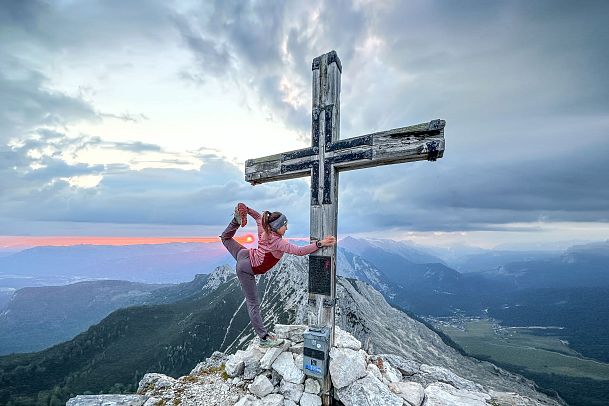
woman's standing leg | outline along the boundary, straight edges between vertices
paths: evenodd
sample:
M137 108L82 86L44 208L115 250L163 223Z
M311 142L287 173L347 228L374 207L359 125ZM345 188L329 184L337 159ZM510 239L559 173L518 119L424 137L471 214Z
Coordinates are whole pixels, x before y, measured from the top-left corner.
M245 249L245 248L235 240L233 238L239 226L237 221L234 217L227 227L219 237L221 238L223 244L235 259L237 260L237 255L239 251Z
M248 250L246 249L238 252L237 261L236 272L242 288L246 301L249 316L256 334L261 338L265 337L267 334L260 312L260 308L258 294L256 284L255 275L252 270Z

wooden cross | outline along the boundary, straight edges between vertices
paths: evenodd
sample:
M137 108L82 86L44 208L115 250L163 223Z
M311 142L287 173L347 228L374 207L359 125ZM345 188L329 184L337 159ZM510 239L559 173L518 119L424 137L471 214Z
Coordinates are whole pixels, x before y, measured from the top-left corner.
M310 147L260 158L247 160L245 164L245 180L253 185L298 177L311 176L310 227L310 241L320 240L327 235L337 236L338 192L338 172L343 171L420 160L434 161L444 155L444 120L436 120L416 125L339 140L340 126L340 90L342 67L335 50L313 59L312 143ZM330 328L331 346L334 341L334 324L336 297L336 245L322 248L309 256L309 303L315 306L317 317L309 321L309 326L326 326Z

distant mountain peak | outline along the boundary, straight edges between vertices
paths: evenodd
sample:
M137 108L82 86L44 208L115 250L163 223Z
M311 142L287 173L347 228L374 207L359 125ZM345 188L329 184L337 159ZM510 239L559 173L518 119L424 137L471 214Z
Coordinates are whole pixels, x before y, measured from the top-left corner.
M211 290L216 289L217 287L231 279L236 277L235 270L228 265L224 264L217 267L215 269L211 274L210 272L207 282L202 289Z

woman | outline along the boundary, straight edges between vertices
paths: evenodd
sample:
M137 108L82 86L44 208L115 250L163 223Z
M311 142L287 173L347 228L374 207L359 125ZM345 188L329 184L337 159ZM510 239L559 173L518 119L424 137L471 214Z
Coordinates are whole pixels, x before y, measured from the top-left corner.
M265 328L261 317L255 276L265 273L273 267L285 253L303 256L312 253L325 246L330 246L336 243L336 238L332 236L327 236L323 239L304 246L293 245L282 238L288 228L288 222L286 216L279 212L272 212L264 211L262 216L256 211L240 202L235 209L234 217L220 236L223 244L237 261L236 272L246 300L249 316L256 334L260 337L260 345L264 347L272 347L281 344L283 340L278 340L273 334L269 334ZM258 228L258 248L247 249L233 239L237 229L246 225L248 213L256 221Z

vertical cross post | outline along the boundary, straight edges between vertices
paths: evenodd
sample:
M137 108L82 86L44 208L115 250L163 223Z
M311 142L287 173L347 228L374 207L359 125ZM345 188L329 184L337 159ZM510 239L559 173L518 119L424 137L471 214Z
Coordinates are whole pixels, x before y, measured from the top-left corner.
M311 179L310 236L312 240L319 240L328 235L337 236L338 195L338 172L325 157L326 148L339 139L340 127L340 91L341 71L340 62L334 51L314 59L313 66L312 147L319 147L319 169L313 174L317 179ZM321 256L330 258L330 282L329 301L326 296L315 293L310 293L310 299L315 300L318 311L316 320L310 320L310 325L325 326L331 328L330 339L333 343L334 311L334 304L336 297L335 281L336 277L336 245L325 247L310 255L314 257ZM324 266L324 272L329 270Z
M341 65L336 52L332 51L314 59L312 67L312 148L319 147L319 170L313 171L311 182L310 231L311 240L320 240L328 235L337 236L338 194L338 172L325 156L326 148L339 139L340 131L340 105ZM337 247L334 245L330 247L325 247L310 255L310 267L321 262L322 266L317 268L317 272L329 272L329 275L315 275L311 268L309 278L329 278L329 295L309 291L309 302L316 311L309 323L310 326L327 327L329 331L329 349L334 343L335 310L336 298L336 257ZM322 399L325 406L329 404L329 392L331 383L327 373L322 390Z

